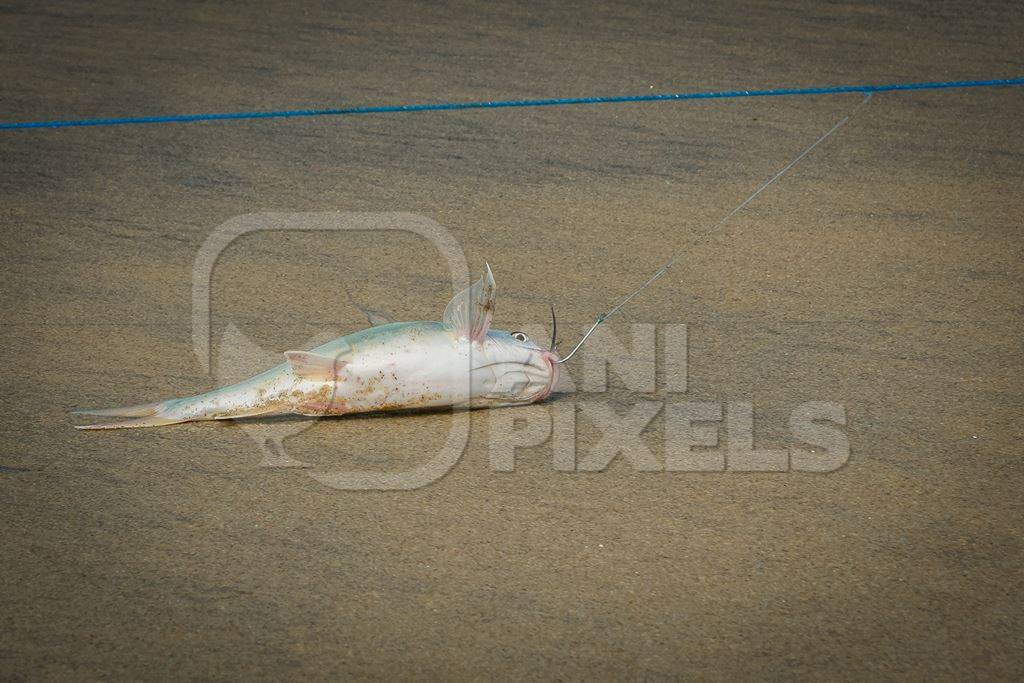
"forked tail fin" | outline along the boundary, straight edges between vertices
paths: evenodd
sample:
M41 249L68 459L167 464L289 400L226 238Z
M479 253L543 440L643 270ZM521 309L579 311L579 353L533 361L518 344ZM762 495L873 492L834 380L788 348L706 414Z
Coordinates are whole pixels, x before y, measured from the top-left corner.
M280 405L270 400L254 400L245 384L226 387L194 396L170 399L160 402L108 409L73 411L73 414L97 416L105 418L118 418L108 421L76 426L79 430L95 430L152 427L196 421L231 419L284 412Z
M88 430L153 427L185 422L196 418L176 409L182 403L182 399L172 399L159 402L110 409L88 410L73 411L73 414L118 418L125 418L110 421L84 425L77 425L75 429Z

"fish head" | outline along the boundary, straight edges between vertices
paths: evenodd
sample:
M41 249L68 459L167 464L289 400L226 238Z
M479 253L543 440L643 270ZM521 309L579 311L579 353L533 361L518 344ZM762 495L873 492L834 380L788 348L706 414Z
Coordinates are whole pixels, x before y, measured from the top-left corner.
M558 380L559 374L558 356L554 351L543 348L530 339L526 334L518 331L489 330L480 344L475 345L472 364L474 395L477 403L494 406L527 404L543 400L549 396Z
M475 283L455 296L445 309L442 320L443 327L456 341L471 349L472 403L477 406L521 405L542 400L549 396L558 379L559 365L553 342L550 351L531 341L523 332L495 330L490 327L496 300L496 285L489 264L483 276Z

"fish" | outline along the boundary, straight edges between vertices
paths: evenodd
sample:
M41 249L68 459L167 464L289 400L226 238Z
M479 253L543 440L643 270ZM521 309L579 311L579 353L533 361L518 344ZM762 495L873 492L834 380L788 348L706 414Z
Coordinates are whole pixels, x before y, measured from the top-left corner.
M468 409L525 405L547 399L558 382L560 361L555 348L554 329L550 348L542 348L523 333L491 329L497 289L489 264L478 281L453 297L444 310L441 321L390 322L345 335L307 351L285 351L285 362L243 381L197 395L120 408L74 411L78 414L112 419L75 427L82 430L95 430L152 427L191 422L292 414L316 417L399 410Z

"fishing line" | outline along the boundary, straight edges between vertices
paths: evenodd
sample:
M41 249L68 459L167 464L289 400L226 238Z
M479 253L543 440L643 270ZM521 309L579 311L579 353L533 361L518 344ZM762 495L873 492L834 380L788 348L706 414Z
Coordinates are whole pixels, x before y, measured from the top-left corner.
M849 113L811 144L804 149L769 179L763 183L751 194L716 223L682 248L675 251L666 263L656 271L642 284L603 313L599 315L594 323L569 354L554 363L564 363L574 356L596 329L610 317L616 313L626 304L660 278L689 250L703 242L731 218L752 202L760 194L784 175L813 150L845 125L872 97L872 93L868 91L863 99Z

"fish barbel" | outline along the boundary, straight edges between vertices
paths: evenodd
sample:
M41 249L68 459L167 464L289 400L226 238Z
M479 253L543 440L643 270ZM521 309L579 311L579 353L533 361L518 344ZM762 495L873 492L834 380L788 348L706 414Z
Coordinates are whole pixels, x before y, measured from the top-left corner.
M441 322L397 322L373 327L339 338L311 350L285 352L286 362L244 381L194 396L122 408L76 412L115 419L76 427L91 430L158 426L195 421L287 414L318 416L382 411L447 407L474 408L522 405L546 399L557 381L559 364L554 348L544 350L522 333L489 329L495 304L496 287L490 267L477 283L455 296L445 309Z

